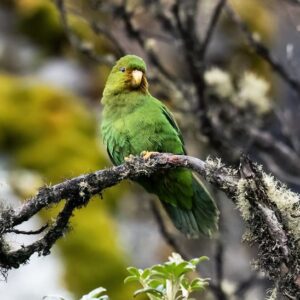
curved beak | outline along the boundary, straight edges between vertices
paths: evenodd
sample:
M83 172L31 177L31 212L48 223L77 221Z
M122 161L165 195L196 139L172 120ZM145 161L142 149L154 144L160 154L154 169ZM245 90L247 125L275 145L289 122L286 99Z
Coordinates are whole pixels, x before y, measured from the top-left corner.
M133 70L132 73L132 84L134 87L138 87L141 83L143 75L143 72L139 70Z

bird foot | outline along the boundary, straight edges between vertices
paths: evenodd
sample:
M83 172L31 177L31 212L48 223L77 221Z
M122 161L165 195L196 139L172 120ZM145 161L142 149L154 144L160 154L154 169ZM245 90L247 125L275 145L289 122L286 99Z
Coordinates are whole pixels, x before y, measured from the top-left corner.
M153 156L159 153L159 152L146 151L143 151L142 150L141 155L144 160L147 160Z
M130 162L133 161L134 156L131 154L128 156L124 157L124 161L126 162Z

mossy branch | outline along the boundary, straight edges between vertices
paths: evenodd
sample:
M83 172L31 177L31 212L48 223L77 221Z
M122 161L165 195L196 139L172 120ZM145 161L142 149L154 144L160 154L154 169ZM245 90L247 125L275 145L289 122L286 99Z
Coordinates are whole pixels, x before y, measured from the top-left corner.
M300 205L298 195L283 189L275 180L272 188L264 172L247 158L243 157L239 168L226 167L219 159L208 159L204 161L194 157L161 153L155 153L148 160L141 157L131 157L124 164L107 169L101 170L70 179L58 184L41 188L37 194L18 208L2 211L0 219L0 267L4 275L9 269L16 268L28 261L34 253L45 255L49 254L51 248L59 238L63 236L67 229L74 210L82 207L88 203L92 196L99 194L105 189L114 185L125 179L135 179L141 177L148 177L163 170L181 167L188 168L199 174L218 189L223 191L239 208L251 233L248 239L251 243L257 244L259 251L257 262L258 267L270 278L274 281L279 292L298 297L300 296L300 269L299 228L298 223L289 219L299 212ZM32 244L23 246L16 250L10 250L8 245L5 241L5 234L12 232L17 232L16 226L21 224L36 215L40 210L44 209L65 200L65 206L52 224L44 228L44 235ZM281 194L286 193L286 201L293 201L293 210L289 211L290 207L286 204L286 209L283 209L274 197L274 189L279 189Z

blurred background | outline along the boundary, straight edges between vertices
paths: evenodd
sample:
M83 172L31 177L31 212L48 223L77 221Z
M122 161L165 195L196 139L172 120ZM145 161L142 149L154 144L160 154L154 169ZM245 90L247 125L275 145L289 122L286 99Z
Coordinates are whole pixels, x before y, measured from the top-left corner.
M225 163L237 164L241 153L246 152L294 190L299 191L299 99L300 11L297 1L271 0L216 1L208 0L189 0L185 1L159 0L98 1L94 0L57 1L43 0L0 0L0 207L16 207L44 184L54 184L72 176L111 166L100 137L101 95L107 77L114 60L126 53L138 54L146 60L151 93L166 103L174 113L182 130L189 154L203 159L208 155L221 157ZM99 286L107 288L112 300L132 299L133 286L123 284L127 266L147 267L165 260L172 250L162 237L150 204L153 197L132 182L123 182L91 200L87 207L77 211L72 220L72 230L59 241L48 257L35 257L26 265L9 273L6 281L0 281L0 298L6 300L38 300L47 295L60 295L72 300ZM173 228L165 215L163 216L169 233L175 237L184 253L190 257L207 255L211 260L201 266L200 274L212 278L212 286L201 299L264 299L270 283L254 270L256 249L240 241L245 230L238 211L228 199L211 188L221 210L220 233L213 239L188 240ZM21 229L37 228L59 211L59 206L43 212ZM6 237L14 249L37 238L11 234ZM267 55L259 46L261 42L267 48ZM274 62L283 67L283 72Z

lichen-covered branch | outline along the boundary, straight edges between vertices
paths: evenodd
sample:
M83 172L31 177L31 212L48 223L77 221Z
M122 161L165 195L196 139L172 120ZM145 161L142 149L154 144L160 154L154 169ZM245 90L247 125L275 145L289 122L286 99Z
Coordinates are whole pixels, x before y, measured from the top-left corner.
M113 186L125 179L136 179L140 177L148 177L163 170L180 167L189 168L200 175L217 188L222 191L236 204L247 224L250 233L247 239L259 247L259 255L257 259L257 267L276 283L277 290L283 294L295 295L295 299L300 296L300 257L299 240L300 232L299 227L300 219L294 217L299 211L300 205L299 196L287 189L262 171L260 167L243 157L239 169L224 166L219 159L208 159L204 161L194 157L161 153L155 153L148 160L141 157L131 157L122 165L73 178L52 186L41 188L37 194L15 210L9 209L2 212L0 219L1 244L0 249L0 267L3 273L12 268L17 268L28 260L35 252L44 255L49 254L51 247L66 231L74 210L80 208L88 203L92 196L99 194L106 188ZM16 250L10 250L5 238L5 234L16 230L16 226L28 220L41 210L65 200L65 206L52 224L45 228L43 237L29 245L23 246Z

